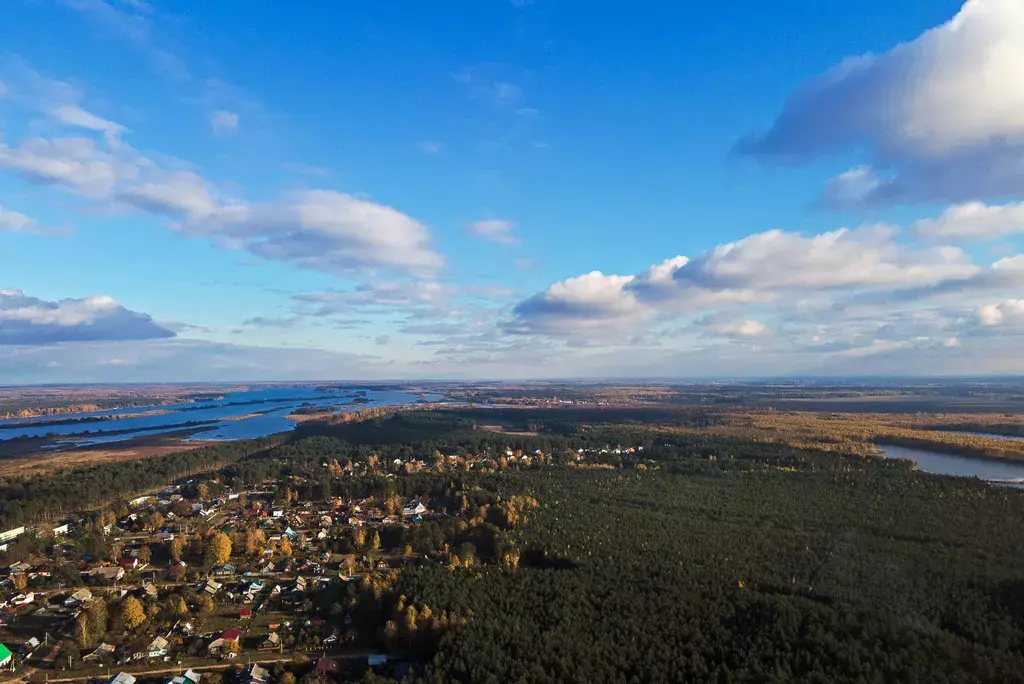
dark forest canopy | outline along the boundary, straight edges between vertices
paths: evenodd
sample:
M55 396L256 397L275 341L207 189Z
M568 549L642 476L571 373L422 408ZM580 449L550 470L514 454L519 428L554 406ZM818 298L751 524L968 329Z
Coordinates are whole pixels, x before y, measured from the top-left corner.
M539 503L512 528L485 521L467 530L451 519L388 532L385 545L411 543L418 553L448 542L483 559L473 567L408 567L364 591L350 584L347 597L320 597L335 608L324 613L342 629L357 625L359 647L405 654L418 664L415 676L424 682L886 682L1015 682L1024 670L1024 537L1024 492L970 480L914 473L906 463L703 434L669 435L630 413L587 422L597 414L542 412L520 417L533 434L504 434L482 429L463 414L413 413L353 424L305 426L283 444L242 442L144 462L112 464L8 486L0 495L5 520L53 505L70 507L89 499L88 487L150 487L198 470L218 468L224 480L241 484L286 477L302 498L358 497L398 491L447 503L468 495L470 507L529 497ZM508 450L552 456L502 470L474 468L385 473L391 458L431 460L432 455L504 454ZM395 605L443 617L418 633L394 628ZM374 457L387 467L334 477L324 465L330 461L363 464ZM496 561L505 547L519 550L518 568ZM607 445L645 449L628 453L601 452ZM697 422L706 419L696 412L673 419ZM581 447L589 454L583 463L574 456Z

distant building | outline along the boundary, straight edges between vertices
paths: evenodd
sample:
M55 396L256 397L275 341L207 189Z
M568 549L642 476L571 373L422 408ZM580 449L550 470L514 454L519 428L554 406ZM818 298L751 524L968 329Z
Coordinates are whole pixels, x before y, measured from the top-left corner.
M18 527L4 532L0 532L0 543L5 543L13 540L25 533L26 529L25 527Z
M137 678L128 673L121 672L107 680L109 684L135 684Z

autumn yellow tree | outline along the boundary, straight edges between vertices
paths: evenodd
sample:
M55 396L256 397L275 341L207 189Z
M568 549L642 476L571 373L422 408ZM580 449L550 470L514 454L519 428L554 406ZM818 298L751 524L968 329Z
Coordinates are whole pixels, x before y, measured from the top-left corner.
M211 565L221 565L227 562L231 556L232 546L231 541L225 533L221 532L216 532L207 540L206 556Z
M246 551L251 555L256 555L261 553L266 544L266 536L264 532L261 528L253 526L249 528L246 533L245 543Z
M106 600L101 597L96 596L88 603L84 613L87 618L88 629L91 643L94 643L102 638L107 630L109 618L109 610Z
M82 611L76 619L75 628L75 644L81 649L90 648L93 644L88 626L88 619L86 613Z
M129 596L122 602L121 612L123 621L126 629L133 630L140 626L147 619L145 610L142 604L137 598Z
M402 504L401 497L396 492L392 491L388 496L385 502L385 508L388 514L396 514L401 510Z
M25 573L15 573L10 576L11 581L14 589L19 592L24 592L27 587L27 579Z
M183 538L179 536L177 536L168 543L168 552L171 559L176 562L180 561L184 552L185 542Z
M184 616L188 614L188 608L186 603L180 595L173 595L168 602L168 610L172 615L179 616Z
M279 544L279 548L280 554L287 557L292 555L293 551L290 541L287 536L282 536Z
M207 615L211 613L215 607L213 599L207 594L203 593L198 597L197 602L198 610L201 615Z
M381 541L379 533L377 530L374 530L372 534L369 539L370 550L376 551L380 549L381 545Z
M200 500L206 500L209 496L209 486L205 483L200 483L196 488L197 498Z

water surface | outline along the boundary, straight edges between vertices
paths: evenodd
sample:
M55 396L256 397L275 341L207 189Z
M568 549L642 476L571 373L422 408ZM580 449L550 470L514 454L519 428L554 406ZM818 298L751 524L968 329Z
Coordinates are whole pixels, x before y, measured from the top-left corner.
M975 458L951 455L927 450L888 445L878 446L886 458L900 458L915 461L919 470L936 474L966 477L977 477L984 480L1003 482L1024 482L1024 461L1015 461Z
M443 396L435 393L414 394L402 391L356 387L334 387L328 390L307 386L275 386L271 387L255 387L229 392L219 399L148 407L136 407L31 418L0 419L0 441L21 437L39 437L49 435L68 436L59 446L94 444L122 441L138 436L192 429L199 430L190 438L198 440L227 440L256 438L292 429L297 424L285 416L304 406L352 411L382 406L414 403L421 400L438 401ZM54 425L38 425L43 422L76 418L127 415L144 412L157 409L163 413L114 420ZM206 425L190 426L183 423L213 421ZM111 434L125 430L138 431L119 434Z

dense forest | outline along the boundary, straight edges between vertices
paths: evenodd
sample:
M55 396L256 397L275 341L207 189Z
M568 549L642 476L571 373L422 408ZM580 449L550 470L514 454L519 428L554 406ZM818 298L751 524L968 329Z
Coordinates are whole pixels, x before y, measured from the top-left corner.
M1024 491L970 480L914 473L909 463L716 435L698 428L714 418L697 411L671 419L699 429L683 434L643 423L642 414L619 415L553 411L524 414L518 435L483 429L468 414L417 412L340 425L306 424L284 443L241 443L138 463L121 463L12 485L0 493L5 520L24 519L30 511L87 500L89 488L153 487L187 472L219 467L222 480L238 485L283 477L301 498L421 495L450 508L481 512L468 526L449 518L382 533L384 547L409 544L417 554L446 543L478 563L410 566L332 590L318 599L341 630L354 630L357 646L391 652L416 664L406 681L437 682L929 682L1015 682L1024 670L1024 539L1015 533L1024 523ZM340 476L325 464L380 463L380 467ZM436 464L413 471L399 470L395 458ZM503 460L508 451L535 457Z
M58 520L69 513L81 511L141 492L164 487L178 479L216 470L240 459L266 453L281 442L281 438L271 438L228 442L203 447L193 450L145 459L113 462L5 482L0 479L0 529L46 520Z

